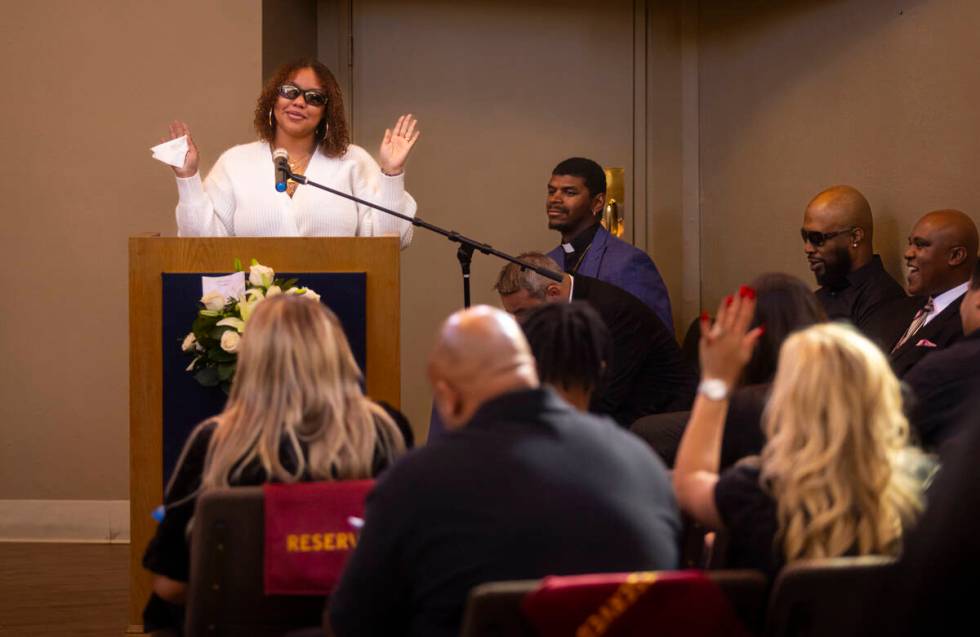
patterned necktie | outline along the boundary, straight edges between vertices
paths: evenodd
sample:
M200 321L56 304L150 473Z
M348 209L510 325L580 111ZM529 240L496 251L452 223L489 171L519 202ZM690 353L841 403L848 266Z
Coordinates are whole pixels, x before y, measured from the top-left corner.
M904 334L895 345L891 351L893 353L903 346L907 341L919 331L924 324L927 318L934 309L933 299L930 297L925 305L917 312L908 328Z

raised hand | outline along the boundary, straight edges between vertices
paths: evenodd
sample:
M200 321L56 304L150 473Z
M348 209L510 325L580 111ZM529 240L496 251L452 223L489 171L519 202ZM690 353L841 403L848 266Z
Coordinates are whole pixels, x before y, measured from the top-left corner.
M417 121L410 113L399 117L392 129L386 129L379 151L379 161L382 171L389 175L400 174L404 169L404 165L411 150L420 135L420 131L416 130Z
M161 142L172 140L187 135L188 150L185 156L184 165L180 168L172 167L177 176L183 178L194 176L198 171L198 163L199 159L198 150L193 140L188 126L183 122L175 120L169 125L169 137L161 139Z
M704 313L701 319L700 359L703 378L710 378L722 380L730 387L734 386L751 357L754 348L765 327L761 325L749 331L756 305L756 291L749 287L742 286L737 295L731 295L722 300L714 324Z

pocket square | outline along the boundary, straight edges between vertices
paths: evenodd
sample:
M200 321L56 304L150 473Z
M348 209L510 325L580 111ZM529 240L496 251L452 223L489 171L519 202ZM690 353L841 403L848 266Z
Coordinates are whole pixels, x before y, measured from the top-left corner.
M927 339L921 339L916 343L916 347L923 347L934 348L939 347L935 343Z

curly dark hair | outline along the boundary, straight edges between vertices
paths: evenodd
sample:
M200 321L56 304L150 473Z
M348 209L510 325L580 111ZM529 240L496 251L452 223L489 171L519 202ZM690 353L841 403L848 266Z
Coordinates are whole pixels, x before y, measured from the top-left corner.
M327 95L324 117L315 130L316 143L326 156L334 158L345 154L350 143L350 138L344 112L343 98L336 78L326 66L314 58L303 58L279 67L266 83L257 101L254 118L254 127L260 138L273 145L275 136L275 118L270 122L270 113L278 98L278 87L287 81L291 75L303 68L309 68L314 72Z
M570 303L546 303L535 308L522 319L521 325L534 356L541 381L564 389L579 388L592 392L601 389L608 363L612 355L612 341L608 329L596 311L585 302L575 301Z

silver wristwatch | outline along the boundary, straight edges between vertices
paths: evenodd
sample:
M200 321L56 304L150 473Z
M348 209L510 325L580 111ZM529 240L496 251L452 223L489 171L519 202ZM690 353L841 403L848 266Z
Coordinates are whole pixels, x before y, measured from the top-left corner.
M711 378L706 378L699 383L697 391L708 399L715 401L720 401L726 399L729 394L730 388L723 380Z

